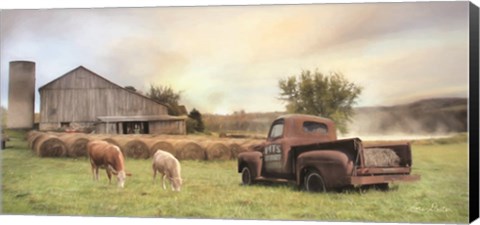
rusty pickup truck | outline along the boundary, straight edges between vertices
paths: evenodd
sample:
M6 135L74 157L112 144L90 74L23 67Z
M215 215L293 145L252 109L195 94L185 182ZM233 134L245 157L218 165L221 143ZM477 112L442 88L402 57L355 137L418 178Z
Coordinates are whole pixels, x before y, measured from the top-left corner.
M416 181L420 179L420 175L411 175L412 165L411 148L409 142L403 142L373 145L366 147L359 138L353 138L337 140L335 124L332 120L314 116L298 114L291 114L282 116L274 120L270 128L266 141L253 147L252 151L241 152L238 156L238 171L241 175L242 184L249 185L261 180L292 182L307 191L314 192L323 192L331 190L340 190L347 187L373 186L388 190L389 183L395 182Z

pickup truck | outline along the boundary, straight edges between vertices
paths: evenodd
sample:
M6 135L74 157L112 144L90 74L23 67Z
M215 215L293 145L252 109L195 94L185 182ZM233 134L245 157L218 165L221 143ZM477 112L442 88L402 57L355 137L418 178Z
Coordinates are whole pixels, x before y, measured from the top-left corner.
M330 119L307 115L297 114L283 115L274 120L270 128L266 141L253 147L250 151L243 152L238 155L238 171L241 175L242 184L249 185L262 180L273 181L293 182L299 187L310 192L323 192L333 190L339 190L349 187L373 186L383 189L388 189L389 183L396 182L416 181L420 179L420 175L411 175L412 165L411 148L409 142L402 142L373 145L366 147L359 138L353 138L337 140L335 123Z

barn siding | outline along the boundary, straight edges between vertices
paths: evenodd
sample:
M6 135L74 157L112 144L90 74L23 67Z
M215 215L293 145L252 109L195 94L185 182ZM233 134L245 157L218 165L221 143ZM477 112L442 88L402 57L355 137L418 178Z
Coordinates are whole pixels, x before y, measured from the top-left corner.
M118 89L110 89L62 90L42 90L41 95L41 122L87 121L94 121L99 116L124 116L147 115L166 115L167 111L166 107L145 98L129 92L127 90L116 88Z
M149 134L165 134L186 135L186 127L185 120L171 120L167 121L149 121ZM95 132L97 133L120 134L122 134L123 126L123 122L102 122L95 125ZM119 132L117 132L117 124L119 129Z
M39 130L56 130L62 127L60 122L54 122L52 123L39 123ZM95 123L91 122L75 122L70 124L73 127L91 127L95 126Z
M44 86L40 90L41 103L40 110L40 130L43 127L51 127L62 122L95 122L99 116L125 116L148 115L168 115L167 107L153 101L144 96L131 92L108 81L82 67L78 68Z
M186 134L185 121L183 120L176 120L172 121L151 121L149 124L149 132L152 134Z

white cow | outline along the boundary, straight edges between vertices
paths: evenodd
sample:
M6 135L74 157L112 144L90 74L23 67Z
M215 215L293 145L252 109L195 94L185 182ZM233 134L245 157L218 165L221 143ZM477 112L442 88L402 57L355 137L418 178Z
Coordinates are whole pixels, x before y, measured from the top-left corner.
M152 170L153 168L153 183L156 177L157 171L162 174L163 189L166 189L165 178L167 178L170 182L172 190L176 191L180 191L182 183L181 173L181 169L179 161L170 153L162 150L157 150L153 157Z

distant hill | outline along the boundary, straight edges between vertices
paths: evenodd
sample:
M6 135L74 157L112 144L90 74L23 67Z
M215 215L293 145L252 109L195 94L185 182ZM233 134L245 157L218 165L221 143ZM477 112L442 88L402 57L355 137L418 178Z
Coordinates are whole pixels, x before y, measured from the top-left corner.
M266 136L267 133L273 120L279 116L285 114L284 112L251 113L241 112L235 112L234 114L224 115L204 114L202 118L207 130L214 132L221 133L239 133L246 134L259 135Z
M467 119L468 105L468 100L465 98L438 98L434 99L427 99L418 101L408 104L385 107L359 107L355 109L355 115L349 126L350 133L360 135L402 134L443 134L459 132L466 132L468 123Z
M436 98L422 100L407 104L390 106L368 107L359 107L355 108L355 115L349 125L350 134L362 136L367 135L393 135L400 134L423 135L435 134L439 135L444 134L460 132L466 132L468 123L467 119L468 103L466 98ZM284 112L254 113L237 112L230 115L221 115L203 114L203 120L208 130L220 133L243 133L265 135L268 131L271 122L277 117L285 113Z

